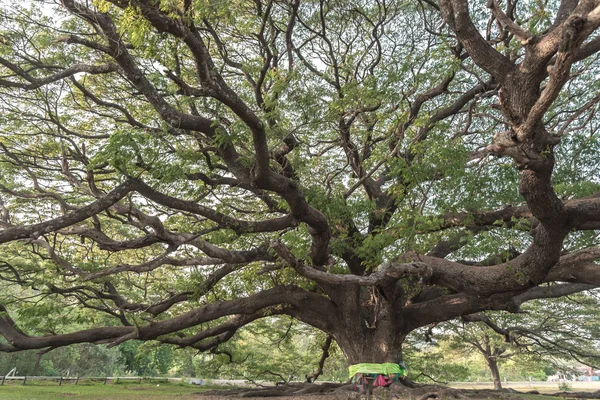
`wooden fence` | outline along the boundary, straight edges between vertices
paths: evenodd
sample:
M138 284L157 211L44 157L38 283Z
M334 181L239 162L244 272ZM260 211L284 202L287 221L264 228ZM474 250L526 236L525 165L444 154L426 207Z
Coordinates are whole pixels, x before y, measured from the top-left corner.
M112 383L116 384L122 382L128 382L141 383L144 381L159 382L181 382L182 378L149 377L137 377L132 376L122 377L73 377L51 376L20 376L6 375L2 377L0 385L4 385L10 381L22 381L22 385L26 385L30 381L56 381L60 387L64 383L74 384L76 385L80 382L84 381L91 382L102 382L105 384Z

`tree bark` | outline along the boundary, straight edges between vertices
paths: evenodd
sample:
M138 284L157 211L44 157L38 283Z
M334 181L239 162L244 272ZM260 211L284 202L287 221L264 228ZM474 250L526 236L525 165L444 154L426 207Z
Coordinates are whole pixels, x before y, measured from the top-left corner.
M36 354L36 360L35 362L33 374L36 376L39 376L39 369L42 357L47 352L43 351L41 351Z
M372 331L364 330L362 335L351 335L342 337L337 342L347 358L349 365L364 363L398 363L402 361L402 344L405 338L404 335L395 334L385 329L373 329Z
M398 293L390 294L391 289L387 288L388 296L382 294L387 290L383 288L368 288L356 286L349 288L343 288L343 290L330 290L330 295L339 306L341 323L335 326L331 333L347 358L349 365L361 363L397 363L402 361L402 344L406 336L404 330L404 320L401 307L397 307L401 297Z
M319 361L317 369L311 374L306 376L306 383L314 383L317 379L323 372L324 363L329 356L329 350L333 339L332 336L327 336L326 340L322 347L322 355Z
M485 359L487 364L490 369L494 385L494 390L501 390L502 388L499 370L497 362L495 357L487 356L486 354Z

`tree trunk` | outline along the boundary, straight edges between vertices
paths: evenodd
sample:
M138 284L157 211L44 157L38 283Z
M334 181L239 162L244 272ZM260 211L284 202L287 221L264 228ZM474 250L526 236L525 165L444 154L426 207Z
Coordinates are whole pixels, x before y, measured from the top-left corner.
M328 335L324 344L322 347L323 352L320 359L318 364L318 368L311 374L306 376L306 383L313 383L323 372L324 363L329 356L329 350L333 339L332 336Z
M384 288L367 288L358 286L351 287L336 288L330 291L330 296L339 306L339 312L338 317L330 332L348 360L349 365L364 363L399 363L402 359L402 343L407 335L402 331L403 325L403 317L398 302L398 294L383 296Z
M375 329L369 330L368 328L363 330L362 335L343 335L342 337L336 338L350 365L361 363L398 363L402 361L402 344L405 338L403 335L395 334L384 329Z
M494 390L501 390L502 388L499 370L497 362L495 358L486 356L485 358L489 368L491 372L494 385Z
M34 368L33 375L37 376L39 375L39 371L41 360L44 354L47 352L41 351L36 354L36 358Z
M350 329L343 335L339 335L338 344L346 356L349 366L359 364L367 363L378 364L391 363L398 364L402 362L402 344L406 336L394 332L394 330L386 329L384 324L373 327L369 327L365 324L354 329ZM356 376L347 376L354 381L354 389L360 393L366 395L371 395L374 389L381 384L380 377L375 377L380 372L367 369L370 371L364 370L359 373L360 378L354 379ZM391 376L386 374L382 374L387 385ZM405 384L402 377L397 377L400 383ZM369 377L361 374L369 374L371 372L374 376Z
M336 333L334 337L345 355L350 365L361 363L399 363L402 359L402 343L407 335L401 334L397 321L385 310L378 310L378 313L370 313L369 318L352 318L340 329Z

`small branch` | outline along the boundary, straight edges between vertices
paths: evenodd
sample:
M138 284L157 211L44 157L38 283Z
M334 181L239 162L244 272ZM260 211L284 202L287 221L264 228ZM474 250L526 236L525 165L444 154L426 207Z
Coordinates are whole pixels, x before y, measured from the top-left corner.
M475 63L491 74L501 83L505 80L509 73L516 68L512 61L496 50L482 37L479 31L475 26L470 16L468 4L468 0L440 0L439 4L443 18L457 35L459 39Z
M309 375L306 375L306 383L314 383L317 379L323 372L324 363L329 356L329 350L332 343L332 336L328 335L322 348L322 354L318 364L318 369Z

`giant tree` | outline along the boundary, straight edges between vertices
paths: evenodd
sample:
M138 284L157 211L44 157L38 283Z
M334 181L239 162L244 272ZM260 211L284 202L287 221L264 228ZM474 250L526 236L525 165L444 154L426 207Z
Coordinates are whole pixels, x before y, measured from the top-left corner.
M596 119L600 8L599 1L521 2L414 1L272 0L205 1L201 0L50 0L21 7L23 2L2 2L0 21L0 161L2 285L1 350L48 349L83 342L118 344L135 338L206 350L215 349L251 321L285 314L332 335L351 364L399 362L405 335L420 327L489 309L516 311L524 301L540 297L558 297L600 285L596 231L600 222Z

